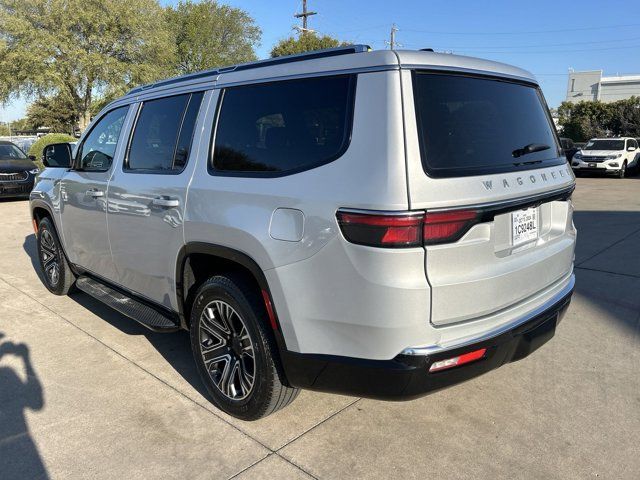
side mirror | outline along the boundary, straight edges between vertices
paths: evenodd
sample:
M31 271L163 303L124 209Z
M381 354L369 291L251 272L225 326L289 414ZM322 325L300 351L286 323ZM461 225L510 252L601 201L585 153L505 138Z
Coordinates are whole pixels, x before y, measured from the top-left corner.
M58 168L70 168L72 164L72 151L69 143L59 143L47 145L44 149L43 154L42 161L45 167Z
M28 155L28 159L32 161L36 161L36 156L34 155Z
M631 146L627 148L627 151L631 152L636 150L636 147Z

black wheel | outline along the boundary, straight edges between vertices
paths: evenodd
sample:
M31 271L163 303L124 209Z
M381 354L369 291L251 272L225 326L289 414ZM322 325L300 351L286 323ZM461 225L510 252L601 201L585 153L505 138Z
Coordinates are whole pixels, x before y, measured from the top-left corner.
M38 226L37 245L40 265L43 276L44 283L48 290L57 295L66 295L72 288L75 282L75 277L69 266L65 256L62 250L61 245L54 226L49 218L45 217L40 222Z
M267 326L266 312L259 296L246 286L240 277L215 276L204 283L197 292L192 310L190 332L193 354L201 377L215 405L226 413L244 420L255 420L266 416L286 406L296 398L299 389L286 386L281 380L279 373L279 360L274 340Z
M618 173L618 178L622 179L625 178L627 166L626 160L622 165Z

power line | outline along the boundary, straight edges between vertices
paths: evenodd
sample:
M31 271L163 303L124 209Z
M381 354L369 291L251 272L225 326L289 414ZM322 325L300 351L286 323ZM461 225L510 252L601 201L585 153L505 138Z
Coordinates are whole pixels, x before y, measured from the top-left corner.
M393 23L390 32L390 40L387 42L390 50L395 50L396 46L401 46L399 47L403 46L397 43L395 39L395 35L398 30L398 29L395 23Z
M626 38L607 40L591 41L550 44L520 45L514 45L504 46L500 45L479 47L475 46L449 46L446 48L454 49L477 50L485 50L494 48L501 49L533 48L565 46L577 45L598 44L615 43L640 40L640 37L632 37L630 38ZM445 48L443 47L433 47L436 48Z
M576 31L583 31L602 30L615 28L632 27L640 26L640 24L634 24L611 25L605 26L595 26L570 29L566 28L555 30L522 31L500 32L491 31L475 32L463 31L465 32L441 31L424 30L410 29L404 29L404 31L411 32L435 34L448 35L518 35L552 33L560 33Z

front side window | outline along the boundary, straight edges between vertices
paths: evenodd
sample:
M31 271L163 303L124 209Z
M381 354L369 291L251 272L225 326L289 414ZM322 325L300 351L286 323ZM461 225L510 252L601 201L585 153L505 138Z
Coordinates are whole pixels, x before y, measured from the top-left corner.
M487 77L421 72L414 72L414 97L421 153L425 172L432 177L449 177L499 173L560 164L565 161L561 155L548 112L538 89L532 85Z
M583 150L624 150L624 140L617 140L603 139L601 140L590 140L583 148Z
M631 147L633 148L637 148L638 146L637 141L633 139L629 139L627 148Z
M321 77L235 87L225 89L222 95L216 131L212 166L214 172L227 172L254 175L280 175L313 168L338 158L346 150L350 138L355 77L351 75Z
M78 168L85 171L107 171L112 164L121 130L128 111L129 106L125 106L115 109L104 115L92 129L84 140L80 148L78 158Z
M130 143L126 163L126 170L157 171L164 172L181 171L186 164L193 135L194 128L203 93L196 93L169 97L147 101L142 104Z

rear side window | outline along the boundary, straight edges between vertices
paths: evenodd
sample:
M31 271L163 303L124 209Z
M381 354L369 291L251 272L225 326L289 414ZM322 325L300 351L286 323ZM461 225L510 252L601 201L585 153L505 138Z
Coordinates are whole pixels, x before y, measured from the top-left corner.
M330 162L343 154L350 140L355 84L355 75L321 77L235 87L224 89L219 110L211 173L228 173L240 175L277 176L304 170Z
M414 72L414 97L422 159L425 171L429 175L435 177L449 177L498 173L561 164L565 161L561 158L559 148L546 106L538 89L530 85L485 77L419 72Z
M129 147L126 165L126 170L177 172L181 171L186 164L193 135L194 128L203 93L195 93L164 98L144 102L138 115Z

